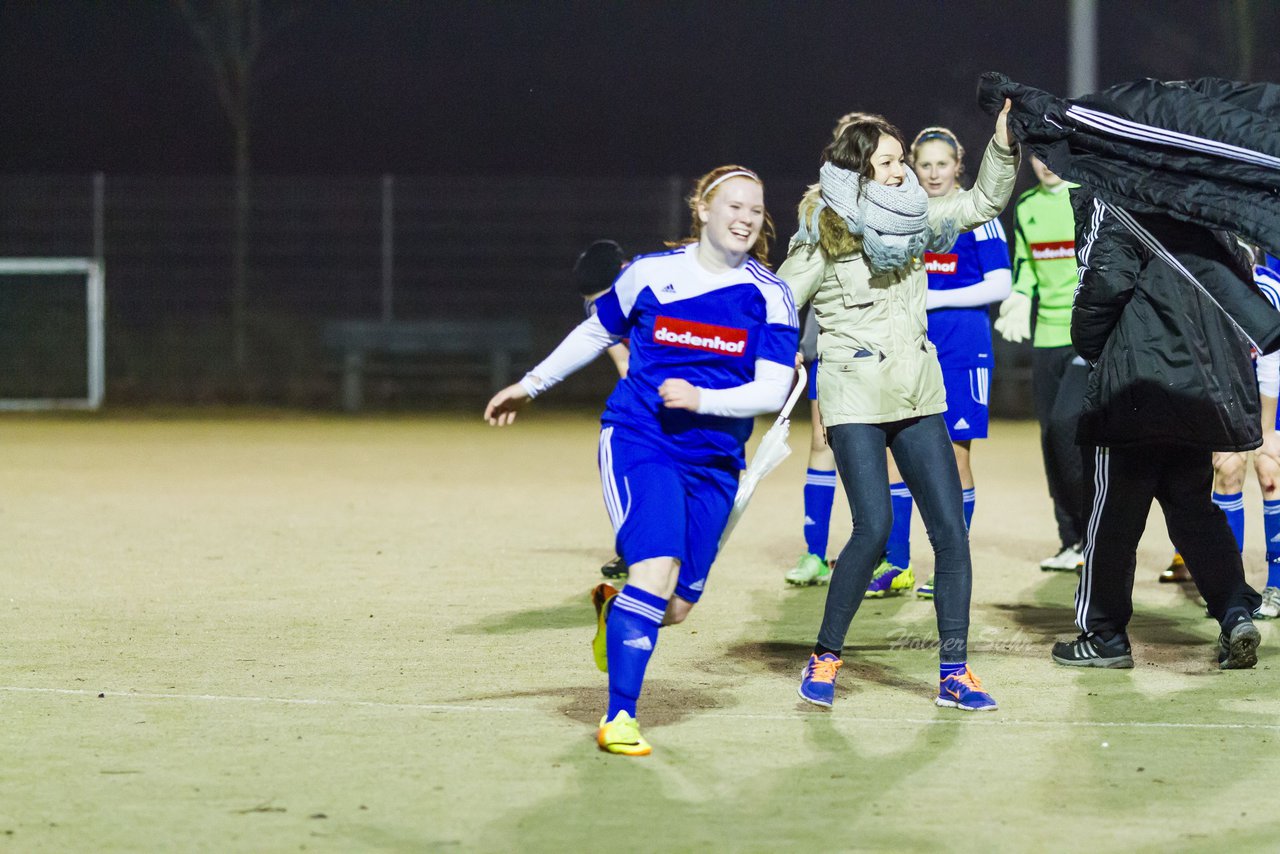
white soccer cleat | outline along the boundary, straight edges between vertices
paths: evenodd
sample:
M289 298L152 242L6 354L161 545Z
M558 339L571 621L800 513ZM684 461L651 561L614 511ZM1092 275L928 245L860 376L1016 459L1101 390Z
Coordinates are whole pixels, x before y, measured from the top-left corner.
M1063 548L1059 553L1040 562L1040 570L1045 571L1079 571L1084 565L1083 555L1080 545Z
M1270 619L1280 618L1280 587L1268 586L1262 591L1262 601L1260 606L1256 613L1258 617Z

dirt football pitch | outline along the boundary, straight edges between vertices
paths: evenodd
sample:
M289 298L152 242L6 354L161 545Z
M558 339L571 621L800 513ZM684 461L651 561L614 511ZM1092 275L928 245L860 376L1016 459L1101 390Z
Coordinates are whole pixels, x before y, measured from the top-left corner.
M1217 633L1192 590L1154 581L1172 554L1156 511L1138 555L1133 671L1068 670L1049 661L1050 641L1072 635L1074 573L1040 573L1036 563L1057 547L1033 423L998 423L973 452L979 495L972 535L974 587L970 663L1001 704L998 713L965 713L933 706L937 675L932 604L909 597L866 602L853 623L832 711L802 704L795 687L819 622L826 589L787 589L781 576L799 555L808 424L796 423L792 456L767 480L714 568L705 597L686 624L662 631L638 713L654 755L633 760L599 753L592 736L606 702L606 680L589 658L594 616L587 596L613 546L596 476L594 417L539 407L500 431L473 414L425 417L187 416L7 417L0 419L0 604L4 615L0 659L0 852L195 851L221 852L506 851L1266 851L1280 846L1275 794L1280 788L1280 635L1267 623L1256 670L1219 673L1212 648ZM1247 484L1247 574L1259 588L1265 579L1260 495ZM918 580L928 576L932 558L917 513L912 557ZM833 516L832 553L849 531L843 497Z

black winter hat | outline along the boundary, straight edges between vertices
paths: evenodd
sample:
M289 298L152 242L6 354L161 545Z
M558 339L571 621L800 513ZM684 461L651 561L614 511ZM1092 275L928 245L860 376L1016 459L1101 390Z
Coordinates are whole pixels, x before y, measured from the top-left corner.
M597 240L588 246L578 257L573 268L573 275L575 286L579 294L584 297L597 294L609 289L619 274L625 261L625 257L622 247L613 240Z

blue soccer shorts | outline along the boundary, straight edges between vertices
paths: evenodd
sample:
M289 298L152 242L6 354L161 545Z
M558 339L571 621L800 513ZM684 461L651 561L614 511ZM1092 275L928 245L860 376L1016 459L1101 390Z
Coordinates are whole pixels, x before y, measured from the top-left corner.
M650 558L671 557L681 562L675 593L687 601L696 602L701 598L736 493L739 473L735 470L678 463L666 452L645 442L643 436L622 426L606 425L600 434L599 463L605 505L615 530L617 551L629 566Z
M942 369L946 395L947 409L944 417L951 440L956 442L988 437L989 414L990 367L971 367L967 368Z
M807 368L808 375L807 392L808 399L812 401L817 401L817 375L819 360L816 359L808 363Z

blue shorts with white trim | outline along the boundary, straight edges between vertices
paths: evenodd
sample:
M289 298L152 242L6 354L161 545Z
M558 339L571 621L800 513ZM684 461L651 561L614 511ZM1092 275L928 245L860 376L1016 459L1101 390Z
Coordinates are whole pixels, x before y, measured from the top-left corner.
M989 426L989 413L990 367L971 367L967 368L942 369L947 403L947 409L944 417L951 440L960 441L987 438Z
M605 426L600 434L599 463L605 505L615 530L617 551L629 566L650 558L671 557L681 562L675 593L688 602L697 602L702 594L736 493L739 474L737 470L681 464L662 451L646 443L641 433L614 425Z

